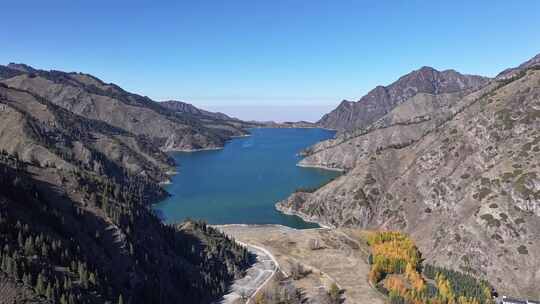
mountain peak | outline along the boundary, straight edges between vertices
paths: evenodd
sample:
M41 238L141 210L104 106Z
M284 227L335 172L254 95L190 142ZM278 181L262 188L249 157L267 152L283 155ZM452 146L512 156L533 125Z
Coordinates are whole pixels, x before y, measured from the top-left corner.
M419 93L436 94L460 92L465 90L476 89L485 84L489 79L485 77L462 74L454 70L446 70L441 72L434 68L429 66L423 66L419 69L411 72L403 76L388 86L377 86L356 102L343 102L333 111L327 114L318 122L321 126L341 130L351 130L364 127L383 116L399 104Z
M346 99L344 99L340 102L340 106L344 106L349 105L353 103L354 103L354 101L350 101Z
M423 66L417 71L424 72L428 71L431 72L439 72L438 70L432 67L428 66Z
M11 69L16 70L27 73L32 73L37 71L37 70L30 66L22 63L10 63L6 66Z

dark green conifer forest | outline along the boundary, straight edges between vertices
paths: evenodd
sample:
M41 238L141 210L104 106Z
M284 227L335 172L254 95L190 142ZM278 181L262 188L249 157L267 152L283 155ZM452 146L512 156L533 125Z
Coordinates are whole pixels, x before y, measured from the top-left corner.
M144 180L127 176L114 179L80 170L71 172L42 168L20 161L18 156L1 152L0 157L0 275L7 278L12 284L24 288L40 302L61 303L208 303L225 293L231 280L250 264L251 258L247 251L215 229L201 222L188 222L181 225L164 225L149 208L144 198L149 185ZM39 178L43 175L59 180L65 188L65 192Z

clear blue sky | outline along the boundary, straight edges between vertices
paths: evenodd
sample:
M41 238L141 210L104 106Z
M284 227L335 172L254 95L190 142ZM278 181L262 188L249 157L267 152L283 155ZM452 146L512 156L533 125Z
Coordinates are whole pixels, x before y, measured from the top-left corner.
M462 72L492 76L507 67L516 65L540 52L540 1L329 1L306 0L184 1L27 1L21 0L2 3L0 63L23 62L39 68L87 72L132 91L158 99L178 99L213 108L225 109L229 106L309 106L332 108L343 99L357 99L378 84L389 84L400 76L424 65L442 69L452 68Z

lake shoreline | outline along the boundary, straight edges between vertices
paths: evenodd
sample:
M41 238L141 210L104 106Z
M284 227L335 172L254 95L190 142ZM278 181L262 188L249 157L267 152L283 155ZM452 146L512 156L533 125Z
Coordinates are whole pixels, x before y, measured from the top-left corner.
M335 132L320 128L279 128L265 127L251 129L250 134L236 136L225 143L224 147L217 147L176 151L169 151L175 162L175 168L167 171L167 179L160 183L170 196L153 204L152 209L160 211L166 223L180 222L187 218L204 220L211 224L233 223L256 224L279 224L298 229L307 229L327 227L313 220L306 221L304 216L275 211L274 203L291 195L296 188L315 187L334 178L337 171L324 168L320 170L299 170L297 152L323 140L334 137ZM220 150L216 153L195 153L193 152Z
M319 165L312 165L297 163L296 166L304 168L310 168L326 170L331 171L341 172L342 173L346 171L344 169L328 167Z
M320 228L329 229L335 229L336 227L326 224L325 224L321 222L315 218L308 215L302 212L295 210L290 209L292 208L285 208L281 206L280 202L278 202L274 205L276 210L283 214L292 216L296 216L300 218L304 221L309 223L316 224L320 226Z

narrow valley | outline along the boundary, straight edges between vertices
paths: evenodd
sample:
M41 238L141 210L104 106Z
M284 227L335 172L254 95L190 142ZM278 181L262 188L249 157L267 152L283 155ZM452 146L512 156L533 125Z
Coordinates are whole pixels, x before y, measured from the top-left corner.
M2 5L0 61L0 304L540 304L540 38L540 1L384 1L233 0L229 1L5 1Z

